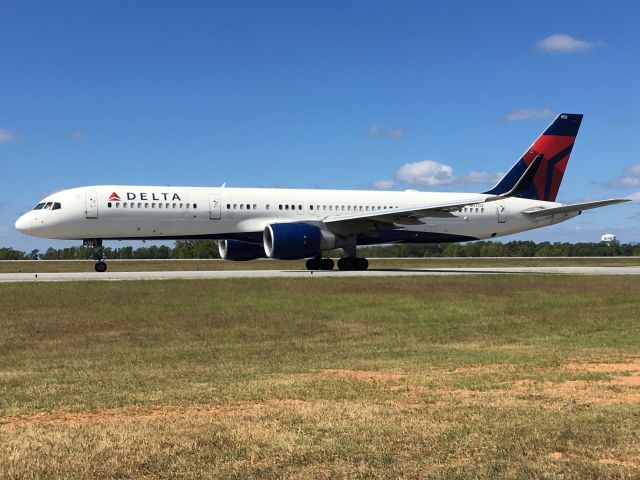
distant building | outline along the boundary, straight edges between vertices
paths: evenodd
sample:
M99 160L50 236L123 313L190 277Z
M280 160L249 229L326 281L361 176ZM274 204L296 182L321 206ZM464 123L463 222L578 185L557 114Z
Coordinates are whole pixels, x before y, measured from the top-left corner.
M612 242L616 241L616 236L613 234L603 234L601 238L601 242Z

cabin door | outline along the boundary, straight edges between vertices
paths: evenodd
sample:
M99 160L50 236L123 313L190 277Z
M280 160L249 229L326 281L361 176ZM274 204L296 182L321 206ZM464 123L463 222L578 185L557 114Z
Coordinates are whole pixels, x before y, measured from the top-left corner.
M220 200L218 195L210 194L209 198L210 220L221 220L221 205Z
M85 192L85 202L86 218L91 219L98 219L98 197L96 192Z

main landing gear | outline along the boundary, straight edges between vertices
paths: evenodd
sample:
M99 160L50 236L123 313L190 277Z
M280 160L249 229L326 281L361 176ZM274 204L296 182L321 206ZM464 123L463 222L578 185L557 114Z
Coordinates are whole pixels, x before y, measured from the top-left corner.
M368 269L368 261L366 258L358 257L345 257L338 260L338 269L342 271L362 271Z
M102 273L107 270L107 266L104 260L104 252L101 239L91 239L87 240L84 240L83 245L92 247L93 251L93 257L97 262L94 267L96 272Z
M334 266L334 262L332 259L328 258L315 257L307 260L306 265L307 270L313 271L314 270L333 270Z
M357 271L367 270L368 266L368 261L366 258L356 257L346 257L338 260L337 265L339 270L344 271L350 271L359 270ZM311 271L316 270L333 270L334 266L334 262L332 259L315 257L307 260L306 263L306 268Z

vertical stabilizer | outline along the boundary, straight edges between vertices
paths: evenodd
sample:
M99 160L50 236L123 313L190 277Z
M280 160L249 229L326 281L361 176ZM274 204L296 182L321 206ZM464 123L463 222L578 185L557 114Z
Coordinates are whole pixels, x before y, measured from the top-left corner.
M496 195L504 195L513 190L527 170L530 164L537 158L538 165L535 174L524 184L518 185L517 197L550 201L555 201L582 119L583 114L570 114L564 113L557 116L548 128L543 132L495 187L484 193Z

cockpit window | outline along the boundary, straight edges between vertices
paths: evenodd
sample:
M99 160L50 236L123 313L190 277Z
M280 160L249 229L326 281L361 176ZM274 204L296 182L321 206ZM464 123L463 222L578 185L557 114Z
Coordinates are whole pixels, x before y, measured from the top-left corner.
M45 203L41 203L37 204L34 208L34 210L38 210L42 209L45 205Z
M44 209L51 209L52 203L54 202L47 202L44 207Z
M53 210L61 209L61 204L58 202L54 202L52 207L52 211Z

